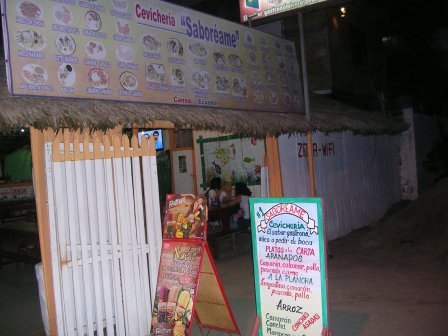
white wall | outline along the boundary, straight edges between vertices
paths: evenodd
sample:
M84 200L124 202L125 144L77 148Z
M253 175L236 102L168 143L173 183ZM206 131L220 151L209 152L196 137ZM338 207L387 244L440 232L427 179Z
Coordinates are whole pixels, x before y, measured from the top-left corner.
M327 239L331 240L345 235L354 229L367 225L371 222L382 217L390 206L401 199L399 164L398 160L399 140L397 136L366 136L354 135L350 132L346 132L328 135L318 132L313 134L313 140L316 150L314 158L316 191L317 197L323 198ZM279 146L284 196L289 197L309 197L309 184L308 161L302 149L306 146L306 136L295 135L291 137L284 135L279 138Z
M194 147L194 153L196 169L196 175L198 195L204 193L204 190L202 184L203 178L201 160L201 155L199 146L197 142L198 138L201 136L204 138L222 137L220 136L230 135L230 133L223 133L212 131L199 131L195 130L197 131L193 131ZM257 197L261 195L261 185L255 185L253 186L248 186L252 192L252 196Z

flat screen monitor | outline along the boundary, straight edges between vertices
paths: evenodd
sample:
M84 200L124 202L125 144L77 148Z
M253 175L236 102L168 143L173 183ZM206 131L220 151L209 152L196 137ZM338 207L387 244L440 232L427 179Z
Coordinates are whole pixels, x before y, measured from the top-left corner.
M148 137L150 136L154 136L155 144L155 149L158 150L163 150L164 148L163 137L162 130L160 129L153 129L151 130L143 130L138 133L138 136L139 144L141 144L141 140L143 136Z

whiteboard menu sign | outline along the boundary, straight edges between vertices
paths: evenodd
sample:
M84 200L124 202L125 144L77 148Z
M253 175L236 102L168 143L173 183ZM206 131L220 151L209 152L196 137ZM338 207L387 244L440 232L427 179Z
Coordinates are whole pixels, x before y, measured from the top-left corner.
M321 200L316 198L297 199L293 198L254 198L249 200L252 220L252 231L257 312L261 320L259 335L265 336L274 335L291 335L310 336L327 335L328 327L325 241Z

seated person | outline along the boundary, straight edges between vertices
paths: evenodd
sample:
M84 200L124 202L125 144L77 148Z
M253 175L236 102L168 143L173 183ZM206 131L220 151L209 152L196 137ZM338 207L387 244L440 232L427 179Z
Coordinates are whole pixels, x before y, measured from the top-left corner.
M222 181L220 177L215 177L211 179L209 187L205 194L208 200L209 205L212 206L218 206L223 203L226 202L228 197L226 192L222 189Z
M237 226L237 230L244 230L250 228L250 217L249 202L249 198L252 194L251 190L247 186L244 182L238 182L235 186L235 198L229 203L234 204L239 203L240 209L239 213L240 215L238 219Z

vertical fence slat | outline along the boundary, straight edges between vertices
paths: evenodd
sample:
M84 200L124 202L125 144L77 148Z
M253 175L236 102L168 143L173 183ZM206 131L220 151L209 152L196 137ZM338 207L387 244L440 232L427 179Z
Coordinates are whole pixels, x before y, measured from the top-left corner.
M131 162L130 158L123 159L124 166L125 196L126 208L128 213L129 223L128 240L128 246L131 256L130 263L131 261L132 277L133 288L132 303L133 307L135 307L135 315L137 319L134 331L136 336L141 334L140 326L141 326L140 320L142 316L141 311L141 295L136 295L138 290L141 288L138 263L138 255L139 253L136 238L136 221L134 213L134 196L131 173Z
M133 165L133 180L135 199L135 208L137 227L140 249L139 259L140 271L140 276L141 290L144 294L142 297L143 316L151 316L151 302L149 280L148 272L149 273L147 254L147 241L144 229L143 198L142 200L142 187L141 183L142 179L142 174L139 156L134 155L132 159ZM146 335L150 330L151 322L151 318L143 318L141 322L144 322L142 329ZM137 137L132 137L132 147L134 151L138 146Z
M127 204L128 216L130 220L130 246L132 253L132 263L134 287L134 296L138 323L136 327L136 331L138 335L144 335L145 325L144 321L145 315L145 310L142 292L142 287L139 264L140 254L144 252L139 249L138 240L137 220L136 207L136 186L133 178L132 153L129 144L129 139L125 134L122 138L122 142L125 156L124 162L125 182L125 190Z
M74 165L75 171L76 191L76 195L78 207L78 211L80 238L83 282L84 284L84 305L86 312L86 317L85 321L86 325L87 335L93 335L93 323L92 304L94 303L92 299L92 288L90 285L90 273L89 257L88 253L89 245L87 228L88 224L87 209L88 205L85 198L86 192L85 187L86 183L85 166L85 160L80 160L84 156L85 148L81 151L79 138L79 134L76 134L74 141L74 154L75 160ZM93 254L93 245L91 245L92 249Z
M155 294L156 296L157 275L159 264L159 259L155 225L157 225L155 221L156 216L151 199L152 190L151 187L152 182L150 174L145 174L144 179L145 208L146 210L147 232L147 236L149 248L149 258L151 267L149 271L150 283L151 296L152 304L154 304ZM144 157L142 161L144 166L150 167L151 163L149 157Z
M152 159L155 155L155 150L150 151L150 147L154 149L154 141L152 137L150 137L149 141L142 137L141 145L143 153L149 153L149 155L142 156L142 167L144 167L143 181L145 206L146 226L149 249L149 258L151 266L149 272L151 296L151 304L153 304L155 296L159 263L160 258L161 240L160 214L159 203L155 204L153 200L154 195L158 195L157 167L155 162L155 171L156 175L154 179L154 162ZM157 186L157 193L154 193L153 188L155 182Z
M112 255L113 260L112 265L113 282L115 297L115 317L116 331L117 335L125 335L125 331L124 310L122 296L123 298L123 293L124 281L121 275L123 270L121 261L122 259L122 245L120 245L119 231L119 224L117 220L114 183L114 173L112 159L105 157L104 161L105 179L107 211L109 218L111 234L110 239L111 239ZM104 142L104 150L110 151L110 143L107 137Z
M75 198L75 190L74 186L76 183L74 173L74 163L72 160L71 150L72 144L70 141L68 131L64 135L64 147L65 171L66 191L68 215L68 221L67 223L69 231L69 239L71 268L71 272L73 284L75 309L76 327L76 335L83 335L83 320L84 312L81 300L82 293L81 292L81 279L79 273L79 268L77 248L77 222L76 210L77 206Z
M66 229L67 217L67 209L66 204L67 200L65 186L65 164L58 162L54 162L54 187L57 224L57 232L59 243L60 260L59 263L61 269L62 295L64 305L64 309L62 312L65 319L65 326L64 335L73 335L75 326L74 318L73 295L72 289L67 285L71 276L68 264L68 245ZM53 153L60 152L64 147L59 136L53 146Z
M107 335L113 334L113 309L112 304L110 270L108 258L108 250L107 248L110 243L108 226L109 226L106 210L106 194L104 172L104 160L95 160L95 173L96 197L98 208L97 212L98 220L99 246L99 251L101 263L102 285L102 290L104 309L106 324ZM100 335L102 335L104 331L100 330ZM102 315L100 319L104 319Z
M117 200L117 210L119 222L119 229L122 248L122 263L123 267L122 271L124 288L123 292L124 312L125 318L127 322L125 326L127 335L134 335L135 318L134 320L135 312L135 308L132 304L132 284L127 276L132 272L130 260L128 231L129 223L127 216L126 203L121 201L122 197ZM113 143L116 156L113 160L115 188L115 194L125 196L124 191L123 168L123 161L120 157L121 144L117 141L114 141Z
M153 217L154 234L156 238L156 245L155 247L157 255L156 256L158 261L160 259L161 251L161 239L162 235L161 220L160 205L158 197L151 197L152 206L154 211L153 213L154 219ZM158 178L157 171L157 165L156 156L150 156L150 171L149 171L151 182L151 194L158 196L159 194Z
M92 283L95 300L93 307L95 311L95 328L96 330L100 329L102 333L103 326L102 319L97 320L103 316L103 308L101 303L102 299L101 293L102 291L100 261L97 250L99 240L97 231L98 225L98 219L97 210L99 206L96 200L97 191L94 179L95 175L95 161L90 160L86 160L85 164L86 166L86 184L87 190L86 194L89 207L88 209L90 237L92 249L92 264L93 276ZM84 151L90 151L90 141L86 137L84 140Z
M60 263L60 250L58 244L56 213L56 208L54 194L55 196L54 187L54 178L55 180L54 169L52 158L53 146L59 146L59 144L55 145L47 139L45 145L45 156L46 178L48 198L47 196L48 203L49 217L50 241L51 256L53 273L53 280L55 303L55 311L60 313L56 315L57 331L59 335L65 335L68 333L65 329L65 323L63 323L63 318L65 309L63 304L63 300L61 286L61 281L62 277Z
M101 275L102 282L101 287L102 288L101 293L102 300L97 303L103 305L103 314L106 313L106 317L109 314L105 312L111 309L112 301L109 288L110 283L108 261L108 252L107 248L108 242L108 220L106 210L106 208L102 206L104 204L105 190L104 186L103 161L95 161L95 179L97 195L97 201L100 206L98 208L98 227L99 248L98 252L100 257ZM101 325L101 329L104 327L103 322L104 315L102 315L97 317L99 325ZM100 335L103 335L102 329Z

